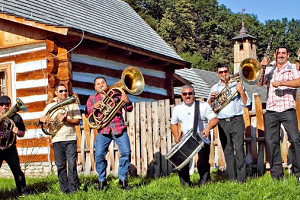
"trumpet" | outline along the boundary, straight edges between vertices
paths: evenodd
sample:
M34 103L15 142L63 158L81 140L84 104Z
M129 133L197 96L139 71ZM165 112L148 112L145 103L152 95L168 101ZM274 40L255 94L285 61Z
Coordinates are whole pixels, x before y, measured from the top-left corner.
M90 127L97 130L102 129L112 120L117 113L125 104L125 102L121 100L119 103L116 103L113 98L117 92L118 93L125 94L124 90L133 95L138 95L143 92L145 84L143 76L139 69L131 66L124 69L122 73L121 78L118 82L109 87L109 91L106 93L102 91L105 95L105 96L100 103L100 107L92 112L88 117L88 122Z

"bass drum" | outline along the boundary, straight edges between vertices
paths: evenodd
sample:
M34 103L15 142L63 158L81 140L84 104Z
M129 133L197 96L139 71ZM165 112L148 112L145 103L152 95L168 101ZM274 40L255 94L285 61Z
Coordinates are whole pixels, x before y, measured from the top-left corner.
M180 142L174 145L167 154L166 159L170 161L175 167L175 169L179 170L189 163L190 159L191 161L195 155L201 150L205 143L210 144L209 140L204 138L197 133L198 134L193 134L193 130L191 129L182 137Z

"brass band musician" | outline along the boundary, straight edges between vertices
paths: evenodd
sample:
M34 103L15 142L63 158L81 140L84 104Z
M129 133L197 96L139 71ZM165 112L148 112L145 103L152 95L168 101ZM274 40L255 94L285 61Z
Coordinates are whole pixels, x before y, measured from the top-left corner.
M15 181L19 197L20 196L27 195L28 193L26 185L26 182L24 174L21 169L20 164L20 162L16 145L16 139L10 147L3 150L0 150L0 168L4 159L5 160L9 166L13 174ZM10 117L10 118L15 124L15 126L11 131L19 137L24 137L25 133L25 126L23 121L20 115L16 113L15 114ZM7 96L1 96L0 99L0 118L10 109L11 105L11 101L9 97ZM4 134L6 128L4 127L3 123L1 123L1 127L0 134Z
M57 133L52 135L52 141L56 167L57 165L57 172L59 180L60 186L61 191L65 193L74 192L78 190L80 186L77 171L77 141L75 129L75 126L80 124L81 115L78 104L75 103L64 106L65 111L57 110L53 110L54 114L51 116L49 116L48 111L54 106L62 102L68 98L69 94L66 86L62 84L58 84L55 88L55 97L52 101L54 101L46 106L42 113L42 117L39 119L41 123L47 124L56 123L61 125L61 128L57 132Z
M218 124L219 135L221 143L224 153L226 164L226 172L230 181L238 180L240 182L244 182L246 178L246 161L244 149L244 133L245 127L243 117L244 109L243 111L243 106L249 106L251 101L246 92L244 87L238 82L230 82L229 71L228 65L224 64L217 64L217 74L220 80L219 82L212 87L208 99L208 103L211 104L212 100L216 97L218 93L222 91L225 85L229 84L228 86L232 93L237 92L230 101L218 114L219 123Z
M124 120L122 116L122 109L120 109L113 118L103 129L99 129L96 139L95 150L95 158L96 170L98 174L98 178L99 182L98 190L103 190L107 186L106 177L106 173L107 161L104 159L108 151L108 147L112 140L113 140L117 143L120 154L118 174L119 176L119 183L122 189L129 190L127 175L130 164L131 154L129 139L127 134L126 127ZM108 92L109 88L105 78L103 77L97 77L94 81L94 87L97 93L90 96L87 102L87 111L89 115L92 114L95 109L98 109L102 106L109 106L107 105L101 105L103 104L102 100L107 97L106 93ZM125 111L131 112L133 110L133 106L127 95L117 91L110 97L117 105L122 99L125 103L123 107Z

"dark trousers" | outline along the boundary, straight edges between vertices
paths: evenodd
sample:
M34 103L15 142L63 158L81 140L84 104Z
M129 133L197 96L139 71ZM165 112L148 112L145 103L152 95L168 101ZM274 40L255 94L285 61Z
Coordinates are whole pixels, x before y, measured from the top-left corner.
M292 146L291 150L293 155L291 159L293 164L296 169L300 169L300 140L298 126L297 122L296 109L290 109L282 112L267 111L265 115L265 135L266 143L270 165L270 172L272 177L277 179L283 177L283 172L281 152L280 145L280 125L283 124L286 130L288 137L289 141ZM300 177L300 172L296 170L296 176Z
M221 141L226 163L226 172L228 176L229 180L237 180L241 182L244 182L246 178L246 162L244 146L244 131L245 127L243 117L241 116L237 118L230 121L220 119L218 125L220 141Z
M200 179L199 183L202 184L208 182L210 178L210 166L209 161L210 145L206 144L205 144L203 148L198 152L198 156L197 167L200 178ZM191 184L189 172L189 164L187 164L180 170L178 170L178 174L180 182L182 185Z
M2 165L3 160L5 160L9 166L13 174L17 189L17 190L20 196L22 194L27 191L26 187L26 183L24 174L21 170L19 158L17 150L16 145L14 145L9 148L4 150L0 150L0 168Z
M53 143L54 154L55 158L55 163L57 167L57 170L60 186L61 191L66 193L68 192L72 192L76 191L79 187L79 181L78 177L76 164L77 156L77 142L75 141L63 141L61 142L57 142ZM68 164L68 172L67 169L67 162Z

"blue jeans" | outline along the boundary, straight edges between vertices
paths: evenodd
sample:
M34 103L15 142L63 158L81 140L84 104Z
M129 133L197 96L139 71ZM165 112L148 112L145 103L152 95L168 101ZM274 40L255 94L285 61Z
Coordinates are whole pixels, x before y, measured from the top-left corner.
M105 181L106 177L106 172L107 162L105 159L105 157L108 151L108 148L112 140L113 140L117 143L119 151L121 155L119 159L119 166L118 171L119 179L123 181L126 179L126 174L127 174L130 163L131 156L130 145L129 139L126 131L120 135L116 135L112 136L111 134L107 135L103 135L99 133L96 138L95 154L95 158L96 170L98 174L98 180L101 181Z

